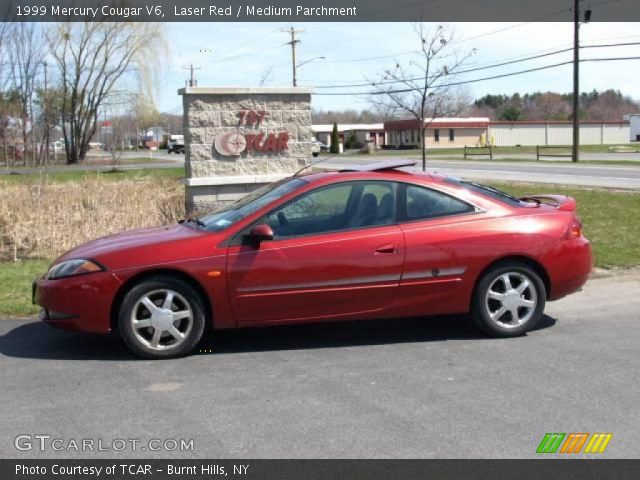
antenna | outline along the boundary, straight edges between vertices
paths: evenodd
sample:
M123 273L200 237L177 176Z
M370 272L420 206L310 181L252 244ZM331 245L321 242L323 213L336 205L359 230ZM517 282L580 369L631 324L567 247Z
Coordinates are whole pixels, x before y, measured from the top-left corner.
M339 153L335 153L318 161L306 165L296 172L293 176L294 177L298 176L300 173L308 168L311 168L317 165L335 157L340 154Z

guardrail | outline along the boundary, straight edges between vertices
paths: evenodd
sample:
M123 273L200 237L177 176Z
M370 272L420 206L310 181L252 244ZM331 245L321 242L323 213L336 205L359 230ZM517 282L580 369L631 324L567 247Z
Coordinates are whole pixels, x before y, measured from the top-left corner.
M466 160L468 156L489 156L491 161L493 159L493 149L491 145L482 147L469 147L465 145L464 148L464 159Z

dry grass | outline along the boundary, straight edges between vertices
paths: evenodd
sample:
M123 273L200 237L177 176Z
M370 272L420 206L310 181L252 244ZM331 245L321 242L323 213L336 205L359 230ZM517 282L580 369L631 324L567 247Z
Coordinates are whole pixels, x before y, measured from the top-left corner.
M79 180L62 183L50 183L44 178L25 183L8 182L0 180L0 261L27 258L52 258L74 247L93 239L123 230L171 223L184 216L184 187L175 180L144 177L114 181L104 177L88 176Z

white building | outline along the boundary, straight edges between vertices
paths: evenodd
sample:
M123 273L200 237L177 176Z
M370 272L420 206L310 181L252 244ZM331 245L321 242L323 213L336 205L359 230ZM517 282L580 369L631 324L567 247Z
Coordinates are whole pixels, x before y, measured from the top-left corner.
M572 122L566 121L519 121L515 122L503 121L492 121L489 126L489 138L491 143L496 146L535 145L548 146L572 145ZM630 126L628 122L592 121L581 121L580 126L580 145L613 145L623 143L628 143L630 136ZM638 121L640 125L640 116Z
M633 114L629 115L630 129L630 141L640 141L640 114Z
M385 138L384 125L380 123L373 124L337 124L341 144L344 144L351 136L355 137L356 143L360 146L365 146L369 141L373 142L374 148L382 148L385 144ZM331 147L331 136L333 129L333 124L313 124L312 129L317 139L326 145Z

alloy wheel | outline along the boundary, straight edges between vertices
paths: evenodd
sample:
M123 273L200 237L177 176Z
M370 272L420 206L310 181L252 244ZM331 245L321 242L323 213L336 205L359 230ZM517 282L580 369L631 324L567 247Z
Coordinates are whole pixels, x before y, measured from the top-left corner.
M494 279L488 289L485 298L485 304L489 318L497 325L504 328L516 328L530 320L536 310L537 302L537 294L534 282L523 273L513 271L504 273Z
M193 326L193 310L188 301L176 291L168 289L159 289L146 293L138 299L132 310L130 319L136 339L145 347L155 350L171 350L182 344L189 335Z

